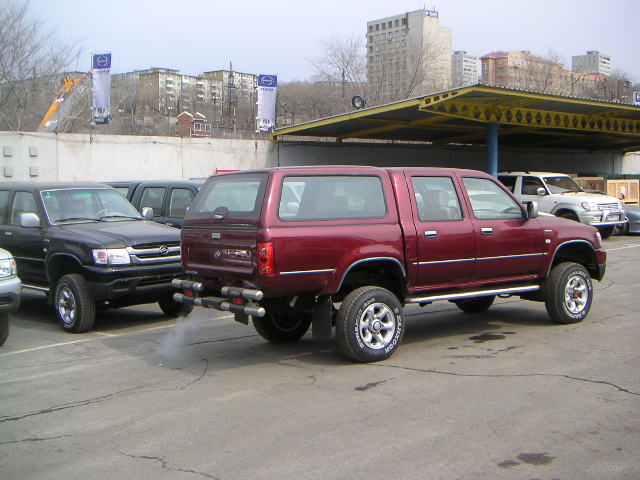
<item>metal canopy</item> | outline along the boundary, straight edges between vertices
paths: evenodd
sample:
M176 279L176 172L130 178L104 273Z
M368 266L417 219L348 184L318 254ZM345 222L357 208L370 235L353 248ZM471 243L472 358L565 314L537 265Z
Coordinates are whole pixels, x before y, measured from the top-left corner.
M640 107L623 104L560 96L496 87L474 85L376 107L355 111L340 115L279 129L269 135L275 141L330 139L340 142L348 139L411 142L426 142L436 145L454 144L487 145L487 125L499 124L499 146L551 149L567 149L581 151L609 151L624 152L640 150Z

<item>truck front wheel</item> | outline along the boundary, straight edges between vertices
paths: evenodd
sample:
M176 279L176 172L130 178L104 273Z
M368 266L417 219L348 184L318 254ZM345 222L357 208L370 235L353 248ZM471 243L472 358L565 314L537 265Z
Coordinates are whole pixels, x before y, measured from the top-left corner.
M345 355L354 360L365 363L383 360L390 357L401 343L404 335L405 326L402 314L402 305L394 294L383 288L372 286L365 286L354 290L346 296L339 310L337 319L336 332L339 347Z
M577 323L583 320L589 312L593 296L593 288L590 276L586 269L581 265L573 262L564 262L553 267L544 285L545 305L547 312L556 323L563 324Z
M84 277L79 274L69 274L63 276L57 283L55 295L55 306L58 319L65 331L76 333L86 332L94 326L96 306L88 290Z

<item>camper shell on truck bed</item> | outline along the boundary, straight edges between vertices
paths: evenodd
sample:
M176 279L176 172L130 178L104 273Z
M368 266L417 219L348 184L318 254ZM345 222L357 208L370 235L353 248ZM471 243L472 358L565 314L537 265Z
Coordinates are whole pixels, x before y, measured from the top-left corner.
M437 300L450 300L466 312L475 313L488 309L497 295L513 295L544 302L551 317L557 322L570 323L582 320L588 314L593 296L592 279L602 280L607 259L596 228L552 216L538 216L536 202L520 203L496 178L479 171L435 168L384 168L353 166L277 168L220 175L210 178L199 192L186 217L181 234L183 278L173 284L184 291L173 298L184 303L234 312L238 321L253 324L260 335L273 342L297 341L312 324L314 337L330 339L334 325L341 350L352 359L367 362L388 358L401 342L405 327L401 308L408 303L427 305Z

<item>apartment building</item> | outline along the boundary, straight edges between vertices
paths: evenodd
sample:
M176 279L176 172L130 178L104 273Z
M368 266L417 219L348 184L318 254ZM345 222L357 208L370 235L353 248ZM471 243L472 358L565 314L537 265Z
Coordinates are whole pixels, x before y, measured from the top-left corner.
M367 76L370 87L378 91L381 98L392 100L425 94L446 89L451 86L451 30L440 25L438 11L422 9L393 16L367 21Z
M565 72L563 65L532 54L528 51L512 51L508 52L500 51L490 53L481 57L482 71L482 83L492 85L548 92L555 92L563 82L563 76Z
M456 88L461 86L477 84L479 80L478 67L478 57L470 54L465 51L455 51L452 56L451 64L452 76L452 87Z
M597 51L587 51L587 55L572 56L572 71L574 72L586 74L597 74L607 76L611 76L611 58L609 55L603 54Z
M114 85L122 84L127 80L137 88L137 97L142 106L146 106L163 114L178 114L185 110L197 111L197 105L207 105L220 106L226 103L236 103L242 101L255 101L257 82L257 75L225 70L210 71L198 76L184 75L177 70L166 68L152 68L144 70L138 70L124 74L114 75Z

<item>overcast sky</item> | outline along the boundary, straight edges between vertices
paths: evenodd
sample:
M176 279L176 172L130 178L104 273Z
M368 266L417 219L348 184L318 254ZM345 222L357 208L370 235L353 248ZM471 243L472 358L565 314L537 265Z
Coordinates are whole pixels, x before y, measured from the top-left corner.
M90 70L90 53L112 52L112 73L119 73L151 67L175 68L184 74L195 75L206 71L228 69L231 61L235 70L248 73L276 73L281 81L306 80L312 75L311 60L322 55L322 42L330 38L365 37L367 21L428 7L438 10L441 25L451 28L453 48L481 56L492 51L527 50L544 57L551 50L559 55L567 69L571 67L571 56L585 54L587 50L597 50L611 56L613 68L628 73L634 81L640 82L640 74L638 22L640 18L640 0L536 0L442 0L436 3L412 0L271 0L267 1L237 0L166 1L162 0L30 0L30 11L65 40L78 41L84 54L76 70ZM0 0L0 4L17 3L21 0Z

